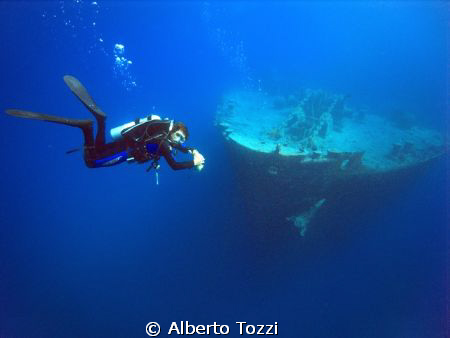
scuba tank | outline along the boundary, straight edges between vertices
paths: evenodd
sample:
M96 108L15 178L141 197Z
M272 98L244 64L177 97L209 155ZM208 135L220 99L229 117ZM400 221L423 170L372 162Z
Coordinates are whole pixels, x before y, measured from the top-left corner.
M111 136L114 141L120 140L123 136L122 132L130 128L140 124L148 122L154 120L161 120L160 116L156 115L150 115L148 116L143 118L139 118L134 121L130 122L124 124L111 129L110 134Z

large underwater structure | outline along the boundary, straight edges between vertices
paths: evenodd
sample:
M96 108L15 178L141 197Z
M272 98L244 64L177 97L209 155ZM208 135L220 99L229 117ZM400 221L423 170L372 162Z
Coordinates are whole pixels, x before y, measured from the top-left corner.
M265 228L268 235L273 237L280 228L280 223L289 225L303 237L313 228L316 219L344 222L354 210L376 204L422 170L432 160L445 152L444 137L437 131L418 125L411 114L399 111L389 117L349 106L349 96L329 93L323 90L303 89L291 95L273 96L257 91L231 91L224 96L217 110L216 123L226 140L233 164L236 169L240 187L252 219Z

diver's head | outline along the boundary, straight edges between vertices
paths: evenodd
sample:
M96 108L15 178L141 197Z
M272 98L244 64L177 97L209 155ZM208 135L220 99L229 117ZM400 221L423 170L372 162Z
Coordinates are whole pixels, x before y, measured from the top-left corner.
M188 129L187 128L184 123L180 122L175 122L169 136L170 141L176 143L182 144L183 143L188 139L189 135Z

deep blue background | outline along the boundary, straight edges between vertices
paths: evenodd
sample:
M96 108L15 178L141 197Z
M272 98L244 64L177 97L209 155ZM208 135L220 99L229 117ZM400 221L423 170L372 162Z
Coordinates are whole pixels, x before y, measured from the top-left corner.
M443 2L251 3L136 2L131 4L107 2L66 1L62 2L0 2L1 110L12 107L76 118L89 118L89 114L63 84L62 75L73 74L83 82L108 116L108 126L112 127L152 112L187 122L191 133L190 144L204 153L207 163L203 172L172 172L164 163L158 187L143 166L124 164L115 168L92 170L85 168L80 154L64 155L65 150L81 144L81 132L67 127L0 116L2 160L0 168L0 337L145 337L145 323L158 320L166 333L171 321L189 321L195 324L228 324L233 337L237 335L236 320L260 325L278 322L280 337L444 337L445 326L447 231L447 158L436 161L424 175L396 195L385 197L370 215L355 214L352 234L320 244L317 250L306 250L297 236L266 251L251 229L222 138L214 126L214 113L223 93L233 88L252 88L276 94L287 93L304 86L352 94L352 103L384 115L400 109L416 113L421 121L444 132L447 128L447 5ZM133 61L128 73L138 86L128 91L123 84L124 76L114 76L113 44L124 43L126 57Z

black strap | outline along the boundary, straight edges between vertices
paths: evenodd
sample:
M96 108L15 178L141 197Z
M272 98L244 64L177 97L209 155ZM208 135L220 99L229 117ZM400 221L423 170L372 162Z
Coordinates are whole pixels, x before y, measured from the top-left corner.
M71 154L77 151L79 151L82 149L78 148L75 148L71 149L67 151L66 150L66 154Z

